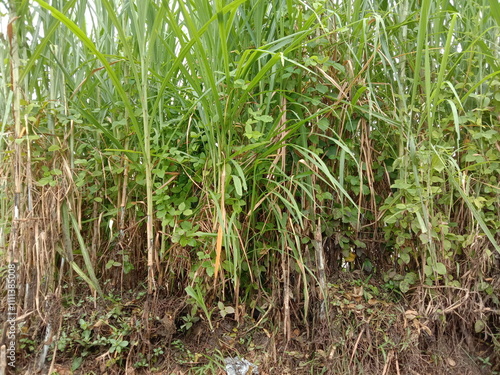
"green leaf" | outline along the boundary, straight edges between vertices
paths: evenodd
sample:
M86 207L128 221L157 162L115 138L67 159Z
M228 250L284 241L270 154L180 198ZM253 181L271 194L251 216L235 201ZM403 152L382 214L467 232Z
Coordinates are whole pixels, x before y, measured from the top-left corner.
M419 236L419 238L423 245L424 244L428 244L430 242L430 238L429 233L421 233Z
M235 175L232 175L232 177L237 195L240 197L243 195L243 191L241 181L239 177Z
M41 178L43 179L38 180L38 184L42 186L44 186L48 184L52 181L53 181L53 180L52 176L49 176L45 177Z
M319 120L317 124L319 128L323 131L329 130L328 129L330 125L329 120L327 118L323 118Z
M406 274L404 279L411 285L415 283L418 279L418 275L417 274L413 272L410 272Z
M122 264L112 259L110 259L106 264L105 268L108 269L112 268L114 266L119 267L117 266L122 266L120 265Z
M351 101L351 105L356 105L358 100L367 89L367 87L363 86L359 88L353 97Z
M476 321L474 325L474 329L476 333L479 333L485 330L486 325L484 321L480 319L476 320Z
M496 22L498 27L500 27L500 5L498 2L498 0L489 0L490 8L490 12L489 12L491 16Z
M424 272L427 277L429 277L433 275L433 270L429 265L425 265L424 268Z
M396 189L401 189L406 190L414 186L415 185L407 183L402 180L396 180L396 182L389 187Z
M441 275L445 275L447 272L446 266L442 263L441 262L437 262L434 267L433 267L436 272Z
M77 370L81 365L83 361L83 358L81 357L77 357L73 359L71 366L71 371L73 372Z
M407 253L401 253L400 255L400 259L404 264L408 264L410 261L410 255Z
M402 293L406 293L410 289L410 285L407 280L402 280L399 286Z
M267 115L258 115L254 116L255 119L261 121L265 123L268 123L273 121L273 118L271 116Z
M241 88L245 89L246 88L246 84L245 80L241 79L236 79L238 80L235 80L234 84L235 88Z

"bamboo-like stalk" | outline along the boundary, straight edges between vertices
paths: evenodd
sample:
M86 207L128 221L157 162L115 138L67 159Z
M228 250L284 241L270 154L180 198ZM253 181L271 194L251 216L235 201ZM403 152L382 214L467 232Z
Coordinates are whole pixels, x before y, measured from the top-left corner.
M326 268L324 252L321 225L321 220L318 218L314 234L314 243L313 243L315 250L316 260L318 271L318 280L321 297L320 316L321 321L325 321L326 317L326 305L327 301L326 274L325 268Z
M7 29L7 37L10 49L11 87L13 92L12 111L12 117L14 121L14 139L21 139L21 116L20 109L21 95L19 77L19 68L20 64L19 55L19 47L17 34L16 21L18 18L16 11L16 1L12 0L10 3L10 18ZM17 263L19 258L20 244L19 245L20 225L20 221L22 217L21 197L22 185L22 173L21 171L23 162L22 155L22 147L20 142L14 142L14 161L13 165L14 185L14 199L13 218L11 228L11 239L9 248L8 263Z

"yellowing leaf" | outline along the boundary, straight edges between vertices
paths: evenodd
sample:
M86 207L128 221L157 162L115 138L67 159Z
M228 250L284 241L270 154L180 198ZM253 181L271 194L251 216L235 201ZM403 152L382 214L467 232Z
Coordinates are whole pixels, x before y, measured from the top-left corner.
M216 245L216 256L214 268L214 274L215 280L217 279L219 268L220 270L221 258L222 240L223 234L222 227L223 226L219 225L217 236Z
M356 254L351 252L348 256L343 259L347 262L354 262L354 261L356 258Z

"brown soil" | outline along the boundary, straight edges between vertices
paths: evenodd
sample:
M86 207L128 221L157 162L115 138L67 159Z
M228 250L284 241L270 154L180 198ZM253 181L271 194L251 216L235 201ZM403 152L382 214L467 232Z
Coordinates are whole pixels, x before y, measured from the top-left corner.
M211 316L212 330L201 310L193 310L184 297L165 297L150 300L145 296L124 295L120 299L95 305L91 299L76 304L65 301L55 301L51 321L54 327L60 326L58 347L53 364L54 344L50 349L44 368L38 373L67 374L130 374L225 374L223 358L238 356L258 365L260 374L408 374L412 375L449 374L474 375L499 373L498 346L482 341L482 337L474 332L474 324L462 321L452 314L426 315L418 312L421 307L382 291L381 286L373 282L363 283L351 279L329 284L328 310L322 320L321 301L312 301L309 315L304 317L301 309L292 312L292 321L288 332L283 329L281 311L278 305L263 306L260 311L238 307L238 322L234 313L221 317L220 307L215 309ZM18 363L18 374L35 374L48 320L32 315L20 329L21 348ZM128 342L122 350L112 350L111 339ZM81 358L81 364L74 372L70 371L75 358Z

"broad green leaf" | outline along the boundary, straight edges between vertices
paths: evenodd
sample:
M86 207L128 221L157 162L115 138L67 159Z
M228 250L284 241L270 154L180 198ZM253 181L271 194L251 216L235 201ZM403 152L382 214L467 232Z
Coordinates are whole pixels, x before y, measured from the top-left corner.
M434 268L437 273L441 275L445 275L447 274L447 270L445 265L443 263L439 262L437 262L433 268Z
M241 197L243 194L242 184L240 179L238 176L234 175L232 175L232 177L234 185L237 195Z

